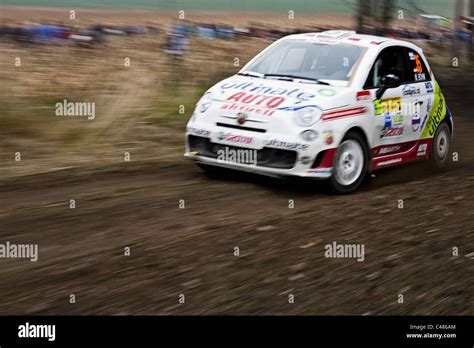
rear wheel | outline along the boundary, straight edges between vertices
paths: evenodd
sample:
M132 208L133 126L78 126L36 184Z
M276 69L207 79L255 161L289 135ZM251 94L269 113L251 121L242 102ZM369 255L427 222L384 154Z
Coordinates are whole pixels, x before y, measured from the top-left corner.
M447 123L443 121L439 126L437 130L433 139L433 144L431 149L430 158L433 165L434 166L439 169L443 169L447 166L451 142L451 132L449 127Z
M336 151L333 163L333 173L330 179L331 186L334 191L341 194L347 194L352 192L357 189L364 179L368 166L368 151L367 146L362 136L355 132L349 132L344 138Z

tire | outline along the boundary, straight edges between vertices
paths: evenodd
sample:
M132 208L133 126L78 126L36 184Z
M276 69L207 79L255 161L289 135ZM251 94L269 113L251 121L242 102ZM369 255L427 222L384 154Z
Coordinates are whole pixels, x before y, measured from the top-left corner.
M442 122L438 127L436 131L430 153L430 159L433 166L438 169L443 169L447 167L448 161L451 145L451 132L449 127L446 122Z
M333 173L330 179L329 178L331 188L335 193L342 194L347 194L356 190L363 181L368 169L369 153L365 140L358 132L349 131L341 142L334 156L333 163Z

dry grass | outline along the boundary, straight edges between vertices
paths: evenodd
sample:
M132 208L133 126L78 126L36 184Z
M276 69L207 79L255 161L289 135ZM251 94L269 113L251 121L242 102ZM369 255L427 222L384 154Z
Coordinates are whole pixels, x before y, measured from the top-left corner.
M3 53L0 59L0 108L2 121L1 156L4 163L1 176L13 176L60 167L89 165L98 166L122 162L124 152L130 152L134 161L175 159L183 153L183 132L185 124L202 92L216 82L238 70L233 64L235 56L244 64L269 42L261 39L245 39L245 52L239 48L243 44L233 41L192 39L189 53L180 63L176 63L162 51L163 35L150 35L137 37L110 37L103 46L92 48L69 46L37 46L21 45L11 42L2 42ZM90 121L85 118L55 117L55 104L64 100L73 101L87 101L96 103L96 118ZM15 152L21 152L23 160L20 165L13 161ZM14 57L21 57L21 67L14 67ZM179 105L185 105L185 114L179 114ZM130 57L130 66L126 67L123 60Z

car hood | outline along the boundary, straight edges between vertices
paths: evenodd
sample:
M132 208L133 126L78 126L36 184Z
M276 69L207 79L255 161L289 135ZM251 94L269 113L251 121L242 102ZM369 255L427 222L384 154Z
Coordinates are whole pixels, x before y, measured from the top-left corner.
M266 79L253 77L235 75L218 83L209 90L212 94L212 99L222 103L222 109L243 105L257 109L288 110L297 110L304 107L311 106L317 106L322 109L333 108L343 104L341 97L349 91L349 87L330 86L309 82L298 82L288 81L271 78Z

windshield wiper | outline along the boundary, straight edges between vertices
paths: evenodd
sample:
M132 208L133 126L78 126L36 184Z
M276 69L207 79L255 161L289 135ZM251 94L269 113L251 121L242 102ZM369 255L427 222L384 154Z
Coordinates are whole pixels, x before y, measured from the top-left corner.
M330 85L330 83L314 78L297 76L296 75L280 74L264 74L264 77L281 77L291 79L295 79L308 80L316 82L323 85Z
M248 76L260 78L264 78L265 75L260 73L249 71L243 71L245 72L241 72L237 73L237 75Z

